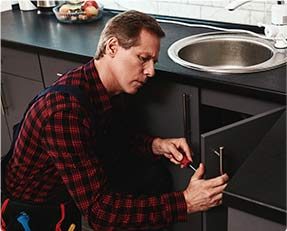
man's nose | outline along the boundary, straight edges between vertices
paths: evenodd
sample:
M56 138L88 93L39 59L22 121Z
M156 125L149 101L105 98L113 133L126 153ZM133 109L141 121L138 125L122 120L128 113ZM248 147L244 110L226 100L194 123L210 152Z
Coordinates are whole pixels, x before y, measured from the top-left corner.
M144 70L144 74L148 77L153 77L155 75L155 71L154 67L155 65L153 61L154 60L149 60L149 62L147 62L145 67Z

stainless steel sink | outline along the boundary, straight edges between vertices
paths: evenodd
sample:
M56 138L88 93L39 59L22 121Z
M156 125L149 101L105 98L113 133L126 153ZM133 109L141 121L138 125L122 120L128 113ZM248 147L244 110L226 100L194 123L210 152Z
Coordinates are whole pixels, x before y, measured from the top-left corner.
M203 71L223 73L245 73L258 72L275 68L286 63L287 61L287 49L278 49L274 48L272 42L248 34L224 32L211 32L184 38L173 43L168 50L169 57L175 62L181 65L189 68Z

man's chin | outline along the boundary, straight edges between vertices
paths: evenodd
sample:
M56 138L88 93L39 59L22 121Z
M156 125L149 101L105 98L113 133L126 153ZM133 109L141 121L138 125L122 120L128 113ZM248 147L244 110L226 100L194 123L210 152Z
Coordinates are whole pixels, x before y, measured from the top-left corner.
M127 92L128 94L132 95L136 94L139 90L140 89L135 89L129 92Z
M135 87L125 92L128 94L134 95L135 94L139 91L141 87Z

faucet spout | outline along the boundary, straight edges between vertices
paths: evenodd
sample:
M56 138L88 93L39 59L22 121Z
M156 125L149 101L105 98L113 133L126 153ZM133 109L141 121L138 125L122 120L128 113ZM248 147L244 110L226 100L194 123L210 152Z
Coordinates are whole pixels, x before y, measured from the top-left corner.
M228 10L232 11L245 4L252 1L256 1L254 0L234 0L228 4L225 8ZM269 2L276 3L278 4L276 5L284 5L286 2L286 0L272 0ZM267 0L255 0L258 2L263 2L263 3Z
M226 6L226 9L230 10L231 11L232 11L245 4L252 1L253 0L235 0L231 2Z

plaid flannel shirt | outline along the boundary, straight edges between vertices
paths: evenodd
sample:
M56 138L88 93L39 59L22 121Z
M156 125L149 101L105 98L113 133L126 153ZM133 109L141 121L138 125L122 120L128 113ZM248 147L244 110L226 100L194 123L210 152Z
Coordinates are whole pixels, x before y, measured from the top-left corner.
M93 151L97 141L93 139L92 122L88 112L75 97L61 92L49 93L33 104L26 116L15 145L13 156L7 168L7 177L5 181L8 192L16 199L37 203L44 203L55 195L55 189L64 185L83 215L95 230L114 230L118 228L129 230L138 230L151 227L158 228L167 226L174 222L187 221L187 210L185 200L182 192L167 193L157 196L138 196L127 194L110 192L106 190L107 178L100 161L96 158L90 158L91 154L98 156ZM67 84L77 86L87 94L95 109L96 117L102 117L104 113L112 108L110 98L99 77L92 59L90 62L67 73L58 79L55 85ZM134 136L134 141L142 153L152 153L151 149L152 137L146 136Z

